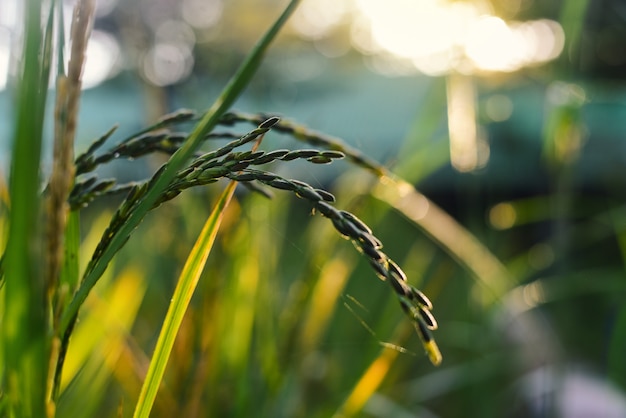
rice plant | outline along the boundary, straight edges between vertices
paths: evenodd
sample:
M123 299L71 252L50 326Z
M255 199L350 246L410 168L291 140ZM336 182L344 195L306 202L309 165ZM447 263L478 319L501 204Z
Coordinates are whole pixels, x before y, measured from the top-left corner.
M55 416L60 397L77 389L63 382L64 365L74 359L68 358L81 309L113 260L148 213L189 188L208 185L227 178L230 182L206 223L183 269L135 410L135 417L149 415L184 314L196 286L237 182L266 197L271 197L270 189L289 192L306 201L315 212L328 219L339 234L353 243L380 279L388 283L421 340L431 362L438 366L442 357L430 331L437 328L430 300L408 281L406 274L382 249L382 243L368 226L351 212L335 208L332 193L295 179L288 179L263 169L264 165L277 161L304 160L313 164L327 164L347 156L357 165L384 177L388 174L377 164L341 143L282 122L275 116L250 116L228 111L257 69L266 50L299 1L292 0L248 56L218 99L206 112L199 114L185 110L166 115L155 124L103 151L104 144L114 135L114 129L106 133L74 160L74 142L86 45L94 14L94 1L79 1L72 19L72 41L66 75L63 51L64 44L61 2L52 2L47 10L37 0L30 0L26 8L24 60L21 67L9 191L9 236L2 262L3 322L3 386L0 406L3 414L16 417ZM112 215L83 272L79 273L80 241L80 210L115 193L126 197ZM119 184L115 179L101 179L93 172L97 167L117 159L142 157L156 152L165 153L170 158L146 181ZM54 161L51 174L40 191L40 153L45 115L44 111L53 49L57 49ZM272 129L279 129L322 149L258 150L264 135ZM256 122L258 126L242 136L231 131L217 132L217 126L229 126L238 121ZM225 138L231 141L210 151L200 151L202 144ZM178 129L182 123L193 124L191 131ZM60 27L58 40L53 41L55 24ZM41 29L41 16L46 16L46 25ZM44 212L43 223L39 222L40 209ZM241 149L254 142L251 151Z

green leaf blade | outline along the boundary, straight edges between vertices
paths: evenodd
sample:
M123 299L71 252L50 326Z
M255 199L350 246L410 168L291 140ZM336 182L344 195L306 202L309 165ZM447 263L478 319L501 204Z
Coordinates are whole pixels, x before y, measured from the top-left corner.
M175 339L211 249L218 231L225 210L233 194L237 184L231 181L220 197L213 211L204 226L185 264L180 276L160 333L155 349L140 395L134 414L134 418L148 418L162 380Z

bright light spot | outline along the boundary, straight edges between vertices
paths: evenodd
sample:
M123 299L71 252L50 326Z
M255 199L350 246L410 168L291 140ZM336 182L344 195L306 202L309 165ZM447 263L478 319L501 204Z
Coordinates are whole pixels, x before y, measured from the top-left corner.
M440 75L455 71L465 74L483 71L493 71L512 72L526 66L541 64L556 58L562 52L564 41L563 29L556 21L540 20L521 23L508 23L492 14L487 2L454 2L446 0L354 0L357 7L351 29L351 40L354 47L365 54L391 55L411 62L415 69L429 75Z
M519 70L523 67L541 64L557 58L563 50L564 42L564 35L563 30L557 22L546 20L540 20L521 23L516 22L508 24L499 18L491 16L487 16L478 20L471 28L465 48L465 53L478 69L488 71L500 71L507 72Z
M341 23L351 10L350 4L346 1L326 0L307 0L300 5L290 20L290 26L296 30L301 35L310 39L319 39L325 36L340 23Z
M504 95L500 94L496 94L489 97L486 102L485 109L486 114L488 118L495 122L501 122L507 120L511 117L513 110L513 104L510 98Z
M112 77L120 71L119 64L120 48L115 38L111 35L103 31L93 30L88 43L86 54L86 60L82 83L84 89L94 87L107 79Z
M460 172L468 172L484 166L487 162L489 154L488 146L484 141L479 147L479 140L475 110L475 88L469 77L458 74L454 74L447 78L448 126L450 146L450 160L453 167Z
M184 0L181 5L181 13L186 22L192 26L199 29L206 29L212 27L218 22L222 15L223 9L223 4L222 0Z
M548 20L539 20L526 23L530 28L528 38L533 40L534 44L533 50L535 53L531 60L537 62L546 62L554 59L558 57L562 51L564 46L565 38L564 32L560 24L554 21Z
M421 57L417 57L412 60L414 67L421 72L430 76L440 76L449 72L455 65L459 59L448 51L442 51L442 52Z
M0 26L0 90L3 90L6 86L9 71L10 55L10 35L9 31L5 29Z
M467 55L475 64L480 69L495 71L511 71L518 68L520 60L520 54L524 53L524 46L519 37L515 36L508 25L502 19L491 16L487 16L479 19L471 26L467 43L465 49Z
M15 28L16 24L18 20L18 2L14 0L2 0L0 3L0 26L4 26L7 28ZM19 11L22 12L21 8Z
M546 298L544 289L541 283L537 281L526 285L522 287L522 292L523 300L530 310L531 309L545 302Z
M447 51L453 48L463 31L462 16L468 13L472 13L470 6L452 8L436 1L420 0L399 0L383 2L376 0L359 0L358 4L370 22L372 34L374 39L380 47L394 54L404 58L417 59Z
M351 42L352 46L360 52L367 55L378 53L381 49L374 40L370 27L368 19L363 16L356 16L352 22L350 34Z
M193 65L193 57L188 46L183 44L165 43L158 43L150 49L144 58L143 63L143 73L147 80L153 84L159 86L164 86L174 84L187 77L191 72Z
M18 13L22 11L20 7L18 10L18 1L14 0L0 0L0 91L5 88L7 83L11 60L11 45L12 41L11 32L14 31L18 20Z
M514 226L517 218L517 214L516 210L512 204L508 203L499 203L492 207L489 213L489 220L492 226L497 229L502 230L510 228Z
M360 14L358 21L360 28L352 31L353 43L360 50L368 49L372 51L377 49L411 61L416 69L430 75L438 75L448 72L458 63L462 44L468 25L479 13L479 9L471 3L456 3L450 4L444 1L422 0L391 0L384 2L376 0L356 0ZM364 33L365 29L371 33L369 37Z

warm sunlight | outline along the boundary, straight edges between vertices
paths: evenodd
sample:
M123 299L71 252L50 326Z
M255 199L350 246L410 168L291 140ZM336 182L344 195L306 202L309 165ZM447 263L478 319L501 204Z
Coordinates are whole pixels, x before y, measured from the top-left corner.
M118 41L114 36L107 32L99 30L93 30L86 53L87 58L83 76L83 89L91 88L118 74L121 69L119 64L120 48ZM0 5L0 90L6 88L10 68L15 63L11 63L11 48L20 45L16 40L21 36L16 30L16 24L21 13L18 2L10 1L2 1ZM101 4L96 13L105 13L116 4L113 0L101 2ZM70 4L64 7L64 17L66 21L70 20L72 8ZM69 39L69 25L66 30Z
M10 36L9 31L4 29L0 26L0 90L3 90L5 88L7 80L9 68L10 44L9 40Z
M94 30L88 44L86 54L87 59L83 76L83 87L85 89L94 87L117 74L120 70L119 60L120 50L119 44L114 37L106 32Z
M293 22L293 29L308 39L318 39L329 35L331 31L345 23L350 26L350 36L353 47L365 54L389 60L403 60L415 70L428 75L441 75L454 71L465 73L502 72L512 72L527 66L538 65L556 58L562 52L564 41L563 28L556 22L546 19L521 22L508 22L494 15L490 4L482 1L468 2L454 2L447 0L354 0L341 3L341 7L330 7L327 1L305 1ZM406 65L395 67L405 69Z
M9 72L10 64L10 51L12 39L11 29L15 26L18 11L16 3L11 1L2 1L0 4L0 91L5 89Z
M528 65L535 65L556 58L562 50L564 41L563 31L558 23L547 20L523 22L507 22L493 15L488 4L479 2L471 3L457 3L441 0L391 0L383 3L375 0L357 0L356 14L367 22L376 48L390 53L399 58L411 60L417 70L430 75L440 74L455 70L465 73L487 71L514 71Z

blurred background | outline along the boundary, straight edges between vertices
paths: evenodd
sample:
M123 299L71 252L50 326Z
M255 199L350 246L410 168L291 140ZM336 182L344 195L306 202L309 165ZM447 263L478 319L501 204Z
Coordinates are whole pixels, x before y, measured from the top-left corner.
M270 169L332 191L338 198L337 206L354 212L372 227L411 281L432 299L440 329L434 333L445 358L439 369L430 365L388 287L369 270L366 262L302 201L278 194L272 201L243 190L234 202L179 338L154 416L181 416L546 417L626 417L626 203L624 167L626 163L626 3L619 0L464 0L304 0L235 107L241 111L273 113L339 138L407 180L449 216L429 228L370 193L374 176L343 161L327 168L282 163ZM116 123L120 126L111 143L150 124L163 114L181 108L207 109L257 39L278 15L285 2L276 0L97 0L97 17L89 46L76 148L79 153ZM149 215L90 298L68 356L59 416L130 416L177 276L222 184L190 192ZM11 127L11 90L20 40L21 1L0 0L0 150L5 174ZM83 211L84 264L118 201L97 203ZM111 164L101 174L125 180L148 177L165 158ZM444 237L460 229L482 250L462 260ZM286 136L271 133L263 144L264 149L307 147ZM66 23L75 2L67 1Z

